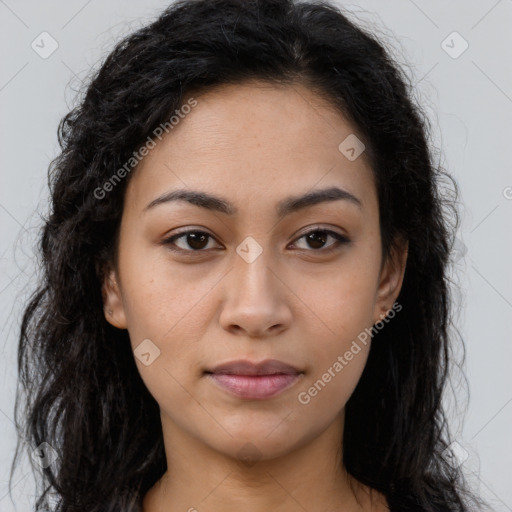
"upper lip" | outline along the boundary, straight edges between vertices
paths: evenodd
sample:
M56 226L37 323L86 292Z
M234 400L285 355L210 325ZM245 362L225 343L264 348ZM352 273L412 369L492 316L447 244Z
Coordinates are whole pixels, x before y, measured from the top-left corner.
M284 374L288 374L292 375L301 373L301 371L294 367L279 360L272 359L270 360L265 360L257 363L246 360L239 360L223 363L206 372L206 373L221 374L250 375L263 375Z

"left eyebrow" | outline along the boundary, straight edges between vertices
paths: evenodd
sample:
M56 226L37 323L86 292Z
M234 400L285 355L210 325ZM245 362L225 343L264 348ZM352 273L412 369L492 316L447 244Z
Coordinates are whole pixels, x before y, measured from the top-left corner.
M361 200L346 190L336 187L332 187L325 189L315 190L299 196L291 196L279 202L276 207L277 217L280 219L290 214L314 205L325 202L330 202L340 200L344 200L356 206L361 210L363 206ZM224 198L218 197L202 191L186 190L175 190L164 194L151 201L144 209L144 212L157 206L166 203L174 201L186 201L196 206L229 215L235 215L239 212L235 206Z

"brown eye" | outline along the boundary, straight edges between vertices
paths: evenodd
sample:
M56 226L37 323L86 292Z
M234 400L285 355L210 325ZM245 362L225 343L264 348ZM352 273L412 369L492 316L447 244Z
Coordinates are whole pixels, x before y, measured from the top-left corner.
M321 252L319 251L325 252L333 250L344 244L349 243L349 239L342 235L333 231L324 229L315 229L301 236L298 240L305 239L308 246L316 251ZM329 238L336 240L325 248L324 247Z
M192 230L184 232L172 236L163 241L164 244L170 246L171 250L179 251L200 252L207 247L209 239L214 239L211 235L203 231ZM175 243L178 239L183 241L181 246ZM172 246L177 246L177 248L173 248Z
M198 252L205 252L208 247L208 243L210 239L214 240L213 236L206 232L197 230L190 230L173 235L161 242L170 248L170 250L177 252L187 252L191 253ZM351 242L347 237L333 231L324 229L313 229L296 240L305 239L308 246L300 249L312 250L315 252L327 253L337 249L341 245ZM326 246L329 239L335 240ZM180 243L175 243L180 239Z

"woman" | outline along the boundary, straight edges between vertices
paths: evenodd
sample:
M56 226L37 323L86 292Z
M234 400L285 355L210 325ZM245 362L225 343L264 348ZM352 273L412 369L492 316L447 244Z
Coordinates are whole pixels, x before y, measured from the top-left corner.
M26 420L25 433L42 461L44 484L37 507L48 507L51 494L57 511L224 511L234 509L296 511L463 511L479 503L467 490L459 466L449 458L451 444L441 401L448 373L450 298L446 275L451 241L446 207L454 206L437 187L445 171L434 166L422 112L412 103L408 81L376 39L356 26L332 5L275 0L190 0L174 3L154 22L119 43L93 79L81 104L64 118L58 130L62 153L51 165L51 209L41 241L45 278L24 313L18 354L23 389L16 406Z

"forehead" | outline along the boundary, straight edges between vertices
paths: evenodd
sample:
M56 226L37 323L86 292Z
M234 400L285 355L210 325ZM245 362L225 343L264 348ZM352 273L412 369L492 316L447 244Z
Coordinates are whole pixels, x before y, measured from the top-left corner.
M281 197L302 193L315 187L341 186L361 198L364 203L374 191L373 176L364 154L351 162L339 149L340 143L355 135L356 129L334 107L307 87L299 84L278 86L254 81L249 83L224 85L203 93L185 95L185 101L192 96L197 103L188 113L181 116L178 123L163 137L140 163L130 182L127 192L132 203L141 209L162 192L179 188L199 189L231 198L243 208L244 199L252 202L263 197L276 204Z
M181 143L199 150L204 147L210 154L215 148L219 152L227 148L234 153L256 147L263 147L268 155L276 156L272 151L299 154L314 152L316 147L319 153L327 146L338 146L340 136L352 134L356 131L333 105L302 84L276 85L258 81L250 81L240 84L222 85L194 96L198 105L171 131ZM169 139L169 146L173 145Z

